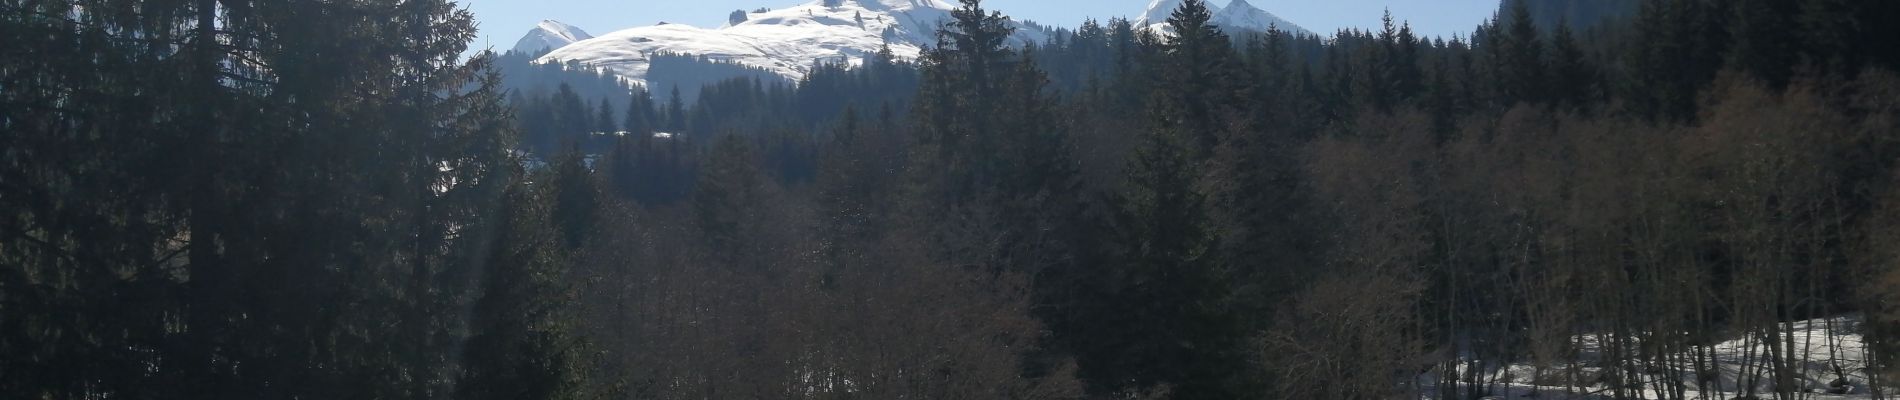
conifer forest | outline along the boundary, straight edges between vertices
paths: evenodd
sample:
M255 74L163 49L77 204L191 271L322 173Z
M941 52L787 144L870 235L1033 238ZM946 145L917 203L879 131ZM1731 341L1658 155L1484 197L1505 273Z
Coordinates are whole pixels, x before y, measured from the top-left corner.
M916 58L881 50L847 62L817 63L800 78L696 54L654 53L647 86L581 63L538 63L539 53L469 51L477 32L472 12L452 0L0 0L0 399L372 399L563 400L626 399L1747 399L1900 399L1900 0L1506 0L1468 35L1425 37L1390 12L1380 27L1313 34L1219 29L1205 0L1184 0L1156 30L1122 19L1055 22L1045 43L1017 43L1011 18L978 0L961 0Z

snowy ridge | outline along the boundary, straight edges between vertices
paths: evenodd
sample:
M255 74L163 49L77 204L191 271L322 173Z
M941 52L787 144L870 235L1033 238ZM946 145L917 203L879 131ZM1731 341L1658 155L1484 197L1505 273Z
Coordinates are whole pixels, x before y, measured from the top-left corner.
M626 29L560 47L541 58L540 62L573 61L602 68L635 81L645 82L651 54L663 52L687 54L766 69L790 79L800 79L818 63L857 63L887 44L899 58L915 58L925 45L934 43L936 28L949 19L953 5L942 0L818 0L794 6L762 12L746 12L743 20L716 28L703 28L680 24L664 24ZM1012 46L1046 41L1047 33L1012 20L1017 30Z
M1140 18L1134 21L1134 26L1150 27L1166 24L1167 19L1171 16L1173 12L1181 7L1185 0L1151 0L1149 4ZM1218 14L1222 9L1218 6L1212 3L1205 4L1211 12Z
M1295 24L1251 4L1246 0L1232 0L1227 6L1222 7L1210 2L1205 5L1212 14L1210 24L1219 27L1231 35L1240 31L1265 32L1270 29L1300 35L1312 35L1313 33ZM1183 4L1186 0L1152 0L1141 17L1134 21L1134 25L1162 33L1171 33L1171 29L1167 24L1167 20L1175 10Z
M1212 19L1212 24L1231 30L1236 29L1263 32L1273 29L1298 35L1313 35L1309 31L1293 23L1252 5L1245 0L1233 0L1228 6L1215 12Z
M515 44L513 51L524 53L536 53L546 50L552 50L561 48L573 43L593 38L594 37L581 29L558 21L550 20L543 20Z

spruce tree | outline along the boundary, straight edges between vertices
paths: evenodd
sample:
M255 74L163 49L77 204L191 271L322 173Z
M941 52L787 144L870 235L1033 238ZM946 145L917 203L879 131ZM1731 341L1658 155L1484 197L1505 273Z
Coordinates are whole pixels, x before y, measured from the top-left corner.
M1392 81L1399 102L1409 102L1423 90L1423 75L1420 64L1421 53L1420 46L1430 44L1424 43L1415 35L1411 25L1407 22L1401 24L1391 40L1387 41L1391 55L1389 73L1391 74L1388 80Z
M1572 109L1583 109L1593 103L1596 97L1595 92L1596 72L1593 65L1584 56L1567 22L1560 21L1556 30L1553 34L1550 67L1552 102L1560 106Z
M671 89L663 118L664 122L663 126L666 132L677 134L685 133L687 123L686 106L682 99L679 87L676 85Z
M34 3L0 17L0 30L48 39L47 45L10 49L0 61L7 164L0 188L9 240L0 241L1 327L42 326L27 332L9 329L0 345L0 391L35 398L441 398L455 383L453 358L465 322L456 311L469 293L467 253L475 245L456 232L485 223L486 208L505 184L499 176L513 138L490 54L464 59L461 51L473 36L472 16L443 1L388 3L310 3L287 8L247 1L129 2L89 5L81 12L69 3ZM82 76L58 72L62 65L91 65ZM373 42L379 46L335 46Z
M1545 100L1545 68L1542 39L1525 3L1519 2L1510 9L1508 19L1502 21L1491 43L1494 47L1496 68L1500 73L1503 105L1508 107L1514 103L1537 103Z
M598 134L610 136L621 130L620 125L614 116L612 105L610 100L606 98L602 98L598 104L596 115L590 131Z
M655 118L651 94L644 89L637 89L630 100L623 119L623 127L630 135L649 136L659 128Z
M1746 72L1774 87L1785 86L1791 78L1799 56L1796 48L1798 35L1790 33L1798 32L1795 19L1799 10L1793 0L1738 0L1732 6L1735 14L1729 27L1734 47L1730 50L1727 65L1732 68Z
M1799 36L1804 47L1805 62L1822 67L1822 72L1845 76L1857 73L1854 69L1866 55L1858 51L1861 40L1871 28L1862 26L1866 14L1876 14L1866 10L1867 3L1850 0L1804 0L1798 5L1801 11L1797 20Z
M571 145L555 157L551 166L551 186L552 202L549 213L550 222L560 234L561 242L569 250L580 248L592 227L600 203L591 168L588 164L587 155L577 146Z
M1106 297L1095 301L1105 305L1087 319L1097 324L1095 333L1076 339L1083 379L1101 385L1100 390L1141 389L1163 384L1172 385L1183 398L1219 397L1217 388L1201 378L1213 378L1212 365L1200 363L1212 353L1226 351L1207 339L1210 312L1204 299L1225 295L1211 285L1209 251L1213 239L1207 223L1204 196L1195 188L1200 166L1193 158L1192 139L1178 129L1164 128L1145 134L1127 173L1125 199L1117 219L1115 270L1100 272L1105 280L1097 290Z
M838 269L862 266L875 251L871 244L876 243L894 227L893 200L898 192L896 184L900 178L889 134L880 130L887 127L862 122L854 109L846 109L819 161L816 181L822 216L821 233L824 237L821 251L828 265L827 278L843 272Z
M474 305L470 327L473 332L461 356L466 364L454 397L465 399L581 399L586 352L575 332L569 289L562 283L566 272L560 234L546 223L551 217L543 187L515 186L508 190L492 228L491 249L486 256L481 295Z
M1169 16L1168 23L1175 33L1166 43L1168 68L1163 71L1161 92L1166 97L1154 106L1170 107L1163 123L1175 125L1190 137L1195 157L1206 157L1220 140L1226 127L1226 120L1239 104L1243 90L1234 60L1236 56L1227 36L1209 22L1212 15L1203 0L1187 0Z
M1001 101L1005 73L1015 65L1014 53L1002 45L1012 32L1000 14L984 10L978 0L963 0L961 7L952 12L952 20L938 35L939 46L923 56L921 74L923 85L918 94L913 113L924 154L917 160L929 166L912 169L919 174L914 178L926 181L920 188L934 192L923 196L952 204L969 202L991 194L1007 171L1002 141L1012 139L997 132L1003 127L997 117L1004 113Z
M745 241L758 218L757 212L763 198L764 180L757 166L756 154L745 138L730 134L720 136L713 145L706 168L692 194L692 208L703 242L717 253L716 257L727 262L733 262L755 254L748 254Z

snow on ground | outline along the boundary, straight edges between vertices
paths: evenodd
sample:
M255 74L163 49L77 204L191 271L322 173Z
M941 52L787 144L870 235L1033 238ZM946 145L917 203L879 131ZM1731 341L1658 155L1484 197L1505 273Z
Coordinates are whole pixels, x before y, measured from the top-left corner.
M1803 361L1797 363L1799 390L1803 399L1872 399L1868 384L1866 349L1859 332L1857 315L1831 318L1783 323L1782 327L1792 339L1794 354ZM1686 398L1727 400L1741 397L1749 386L1754 386L1757 398L1774 398L1774 381L1768 374L1764 355L1767 351L1757 339L1736 337L1708 347L1717 366L1710 373L1707 387L1700 387L1703 378L1687 360L1677 364L1649 365L1641 375L1644 390L1641 395L1645 399L1665 398L1652 390L1651 384L1677 378L1687 385ZM1601 347L1599 335L1582 335L1572 338L1581 351L1576 365L1555 365L1541 370L1530 364L1520 363L1484 371L1487 381L1499 383L1489 392L1494 399L1536 398L1545 399L1609 399L1609 389L1597 377L1606 371L1597 360ZM1434 377L1421 377L1422 386L1429 387ZM1885 393L1895 393L1892 383L1883 383Z

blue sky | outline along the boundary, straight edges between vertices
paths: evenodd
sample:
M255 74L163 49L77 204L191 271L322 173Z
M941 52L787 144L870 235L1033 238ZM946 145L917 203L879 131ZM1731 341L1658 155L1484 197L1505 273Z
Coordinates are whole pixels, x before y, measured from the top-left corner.
M598 35L621 29L654 24L662 21L708 27L722 26L728 13L734 10L767 7L777 8L803 3L811 0L461 0L476 16L482 31L473 48L491 47L504 51L542 19L559 20ZM1390 9L1396 18L1409 21L1422 36L1446 36L1466 33L1494 12L1499 0L1248 0L1254 5L1316 32L1329 33L1348 27L1372 28L1378 26L1383 10ZM1110 17L1139 15L1150 0L985 0L985 6L1016 18L1032 20L1049 25L1073 27L1086 18L1106 19ZM1214 4L1225 6L1229 0L1210 0Z

